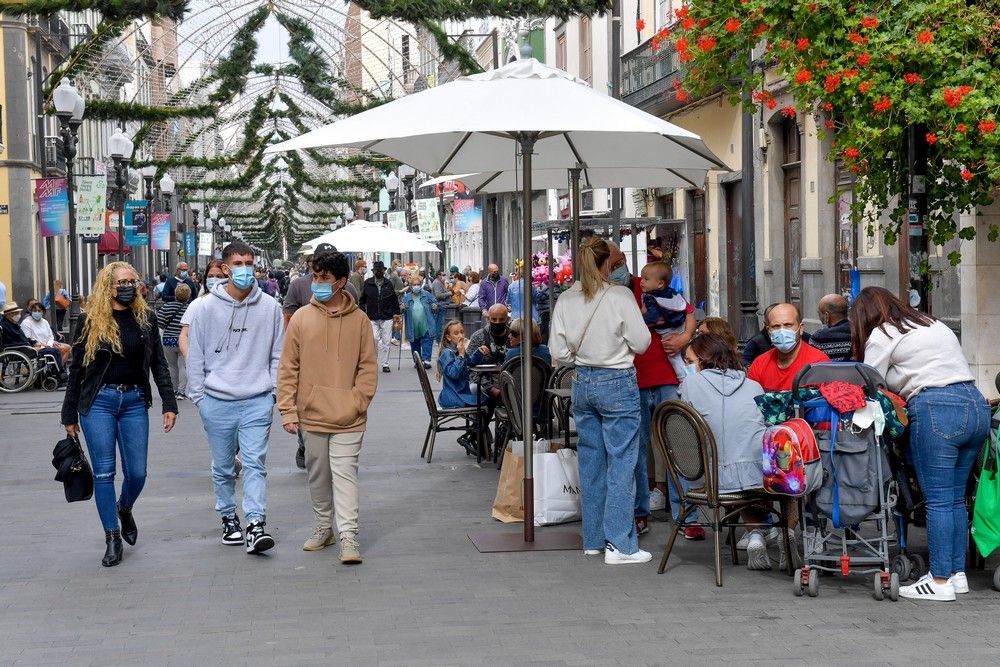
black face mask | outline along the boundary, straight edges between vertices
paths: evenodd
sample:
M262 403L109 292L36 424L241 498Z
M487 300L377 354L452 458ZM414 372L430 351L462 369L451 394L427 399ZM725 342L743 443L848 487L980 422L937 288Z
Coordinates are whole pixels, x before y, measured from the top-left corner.
M490 323L490 331L492 335L496 338L506 337L508 333L508 323Z
M383 279L385 274L384 270L379 269L374 271L374 277L379 280Z
M137 295L136 288L132 287L117 287L117 294L114 298L120 305L128 307L136 300Z

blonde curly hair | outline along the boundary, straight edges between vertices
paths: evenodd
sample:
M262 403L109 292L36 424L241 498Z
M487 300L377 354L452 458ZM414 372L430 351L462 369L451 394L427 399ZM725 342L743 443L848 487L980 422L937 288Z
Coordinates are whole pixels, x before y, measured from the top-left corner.
M116 354L122 353L119 327L112 314L112 305L115 282L114 273L120 269L127 269L137 277L137 272L129 263L119 261L110 263L99 272L96 278L88 300L87 317L77 343L84 345L84 365L92 364L101 343L107 343ZM137 287L135 301L131 304L131 309L140 328L148 328L150 321L150 310Z

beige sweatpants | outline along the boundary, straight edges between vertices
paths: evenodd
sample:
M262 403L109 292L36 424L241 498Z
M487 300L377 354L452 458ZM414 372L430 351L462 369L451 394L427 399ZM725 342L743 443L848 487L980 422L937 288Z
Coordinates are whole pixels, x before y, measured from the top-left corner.
M305 457L310 494L317 528L332 527L332 517L336 517L336 531L341 536L347 535L356 536L358 532L359 499L358 484L358 472L359 458L364 432L331 434L304 431Z

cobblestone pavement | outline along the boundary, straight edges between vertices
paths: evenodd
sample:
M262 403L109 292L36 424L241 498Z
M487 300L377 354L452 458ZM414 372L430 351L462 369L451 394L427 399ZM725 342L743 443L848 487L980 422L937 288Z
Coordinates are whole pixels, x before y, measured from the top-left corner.
M381 376L361 457L361 545L366 562L359 566L340 565L335 547L311 554L301 550L312 520L304 473L293 466L294 439L275 427L269 457L269 524L278 546L266 556L252 557L239 548L220 545L209 472L209 457L196 411L186 402L174 433L151 438L148 484L135 510L141 538L119 567L102 569L103 535L93 502L66 505L50 464L52 446L60 436L58 409L62 394L35 392L0 396L0 499L5 526L0 547L0 664L131 665L298 665L322 661L342 665L604 664L920 664L997 663L1000 659L1000 594L989 589L990 571L970 573L971 594L954 603L874 602L865 579L823 579L819 599L795 598L785 575L726 568L724 589L714 587L709 542L679 544L664 576L654 573L668 525L661 515L641 543L656 556L651 564L613 568L575 551L479 555L467 537L468 531L503 528L488 517L498 475L494 466L477 467L448 433L440 437L432 465L418 458L427 418L412 368Z

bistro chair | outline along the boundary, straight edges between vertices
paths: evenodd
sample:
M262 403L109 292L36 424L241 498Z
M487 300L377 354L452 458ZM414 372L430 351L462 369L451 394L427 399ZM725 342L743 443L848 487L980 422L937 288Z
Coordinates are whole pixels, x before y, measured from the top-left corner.
M558 433L564 435L567 447L570 447L570 438L578 434L570 429L570 417L569 402L564 401L555 396L550 396L550 413L554 427L552 434L554 436ZM576 366L559 366L553 373L550 380L550 388L571 390L576 378Z
M551 369L543 360L532 356L532 401L535 417L534 423L537 432L544 433L548 432L549 416L547 396L544 390L549 386ZM513 419L509 402L503 399L503 388L501 387L501 404L496 410L497 428L499 433L493 454L496 461L500 464L507 444L511 439L522 439L520 406L516 415L517 427L513 427ZM502 366L501 376L506 372L512 379L518 398L518 407L521 400L521 356L508 359Z
M471 426L479 427L480 419L479 413L475 406L445 409L438 407L426 370L423 366L419 353L413 350L412 354L416 367L421 389L428 409L430 421L420 457L425 457L427 464L431 462L433 450L437 433L448 431L466 431Z
M740 512L752 506L771 505L776 498L757 491L744 491L732 493L720 493L718 488L717 445L710 428L699 413L688 404L675 400L663 401L655 410L652 419L652 442L667 464L667 470L681 497L680 517L675 522L657 571L663 573L675 541L688 516L697 513L703 519L693 524L712 529L714 540L714 562L717 587L722 585L721 533L727 529L734 566L738 564L735 534L735 526L741 525L751 528L770 528L764 523L741 523ZM778 503L779 520L786 556L789 552L786 515L782 503ZM701 486L685 492L681 480ZM786 558L787 572L792 575L792 558Z

